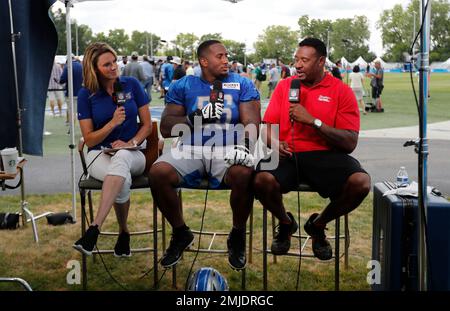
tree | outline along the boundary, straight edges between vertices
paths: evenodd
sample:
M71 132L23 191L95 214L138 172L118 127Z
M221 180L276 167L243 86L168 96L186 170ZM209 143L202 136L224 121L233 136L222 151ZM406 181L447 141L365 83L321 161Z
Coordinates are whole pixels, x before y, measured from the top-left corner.
M222 41L223 39L221 33L207 33L209 34L202 35L199 40L199 43L209 40L217 40Z
M395 5L392 9L383 11L377 23L377 27L381 30L383 46L386 50L384 58L390 61L403 61L403 52L410 52L413 37L414 19L415 16L416 32L420 30L421 19L419 15L420 9L420 0L411 0L405 9L400 5ZM434 0L431 5L430 56L430 61L445 60L450 56L450 21L448 17L450 13L450 5L448 0Z
M54 13L50 10L50 15L54 23L57 32L58 38L58 45L56 53L58 55L67 55L66 32L66 15L60 8ZM93 40L92 31L89 26L82 24L78 26L75 20L71 25L72 41L72 50L75 55L76 49L76 28L78 28L78 38L79 54L83 54L84 51L88 44L90 44Z
M132 51L129 50L129 36L126 34L124 29L112 29L114 30L109 30L108 37L107 41L111 46L119 55L123 55L130 54Z
M256 52L257 59L261 60L264 58L274 58L283 60L283 62L288 63L292 61L295 50L298 43L298 37L297 33L286 26L279 26L273 25L268 27L264 30L263 34L259 35L257 40L254 45Z
M179 55L181 58L188 59L193 59L196 57L196 53L195 49L198 41L198 37L193 33L180 33L175 37L177 38L171 42L176 45L176 49L180 52L175 54Z
M303 15L303 16L299 18L298 23L300 27L300 36L304 38L305 37L312 37L317 38L321 40L326 44L328 43L329 33L332 29L332 21L330 20L312 19L311 21L307 15Z
M137 51L141 55L145 54L147 55L156 54L156 52L160 46L160 37L152 33L146 32L140 32L136 30L132 32L131 39L128 45L128 51Z
M330 43L327 47L330 59L339 59L343 56L349 60L354 60L360 56L366 59L373 59L374 55L373 53L369 52L368 42L370 37L370 34L367 17L363 16L355 16L354 18L340 19L333 21L329 20L313 19L310 20L307 15L303 15L298 21L301 37L314 37L321 40L326 44Z
M228 53L228 57L230 61L237 61L241 63L244 63L245 53L246 48L245 43L234 41L235 40L223 39L222 42L226 48Z

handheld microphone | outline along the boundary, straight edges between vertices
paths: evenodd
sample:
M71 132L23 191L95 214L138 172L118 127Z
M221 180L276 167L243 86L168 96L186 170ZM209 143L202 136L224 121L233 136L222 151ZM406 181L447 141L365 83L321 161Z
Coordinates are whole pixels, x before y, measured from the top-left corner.
M117 79L114 84L114 89L112 97L115 104L119 107L125 104L126 100L125 93L123 92L123 88L121 83L120 83L119 79Z
M213 83L213 87L210 93L210 102L213 103L220 102L218 103L223 103L224 101L224 95L222 86L222 82L219 80L215 80Z
M292 103L300 103L300 91L301 93L300 86L300 79L293 79L292 81L291 79L291 83L289 91L289 102Z

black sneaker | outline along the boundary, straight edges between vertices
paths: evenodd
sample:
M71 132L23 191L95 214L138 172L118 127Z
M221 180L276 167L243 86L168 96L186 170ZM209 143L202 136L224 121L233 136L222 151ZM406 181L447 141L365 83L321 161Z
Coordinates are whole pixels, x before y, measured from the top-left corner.
M312 246L313 252L316 257L321 260L328 260L332 258L332 250L331 245L326 238L325 232L326 227L320 228L314 225L313 221L317 218L318 214L314 212L310 217L306 223L305 222L304 228L305 232L311 236L312 240Z
M121 232L118 237L117 241L114 248L114 256L117 257L131 257L130 244L130 234L127 232Z
M169 268L177 264L181 257L183 251L193 244L194 236L190 229L188 229L178 233L173 232L170 242L169 246L165 252L161 260L161 265L165 268Z
M241 270L245 268L246 264L246 233L245 229L232 229L228 236L227 242L228 254L228 260L229 264L233 269L237 270Z
M284 224L280 223L276 228L276 232L272 242L271 248L271 252L276 255L284 255L289 251L290 247L290 243L291 237L298 229L298 225L295 219L291 213L287 211L287 214L291 220L291 224Z
M88 230L85 233L79 240L74 243L73 248L74 248L79 251L88 256L92 255L92 252L96 244L98 236L100 233L97 225L93 226L89 226Z

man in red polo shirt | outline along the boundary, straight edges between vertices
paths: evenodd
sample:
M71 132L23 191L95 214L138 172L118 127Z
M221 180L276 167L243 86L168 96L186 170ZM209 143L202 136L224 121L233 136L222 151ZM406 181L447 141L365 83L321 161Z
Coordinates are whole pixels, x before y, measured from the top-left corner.
M305 231L311 236L314 255L322 260L332 259L332 248L324 232L327 223L350 212L359 206L370 190L370 177L357 160L349 155L357 145L360 122L359 109L352 90L340 80L324 72L326 48L323 42L314 38L307 38L300 43L295 55L295 65L298 75L280 81L275 90L263 119L267 125L267 143L274 150L278 150L280 159L278 167L273 170L264 170L261 162L254 181L255 195L265 207L279 220L278 230L272 242L271 250L274 254L283 255L289 251L291 235L297 231L298 225L293 215L285 210L282 200L282 194L296 189L299 182L307 183L323 197L330 198L330 202L320 214L316 213L312 214L304 226ZM299 79L301 83L300 92L300 103L289 103L289 91L292 79ZM279 137L270 134L274 130L274 125L279 125Z

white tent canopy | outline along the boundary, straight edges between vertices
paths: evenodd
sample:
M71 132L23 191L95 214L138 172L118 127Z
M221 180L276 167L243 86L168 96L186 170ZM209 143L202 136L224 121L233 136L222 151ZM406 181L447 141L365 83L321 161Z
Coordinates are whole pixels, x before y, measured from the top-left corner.
M341 63L344 68L350 65L351 67L351 63L344 57L341 58Z
M361 57L363 56L359 56L354 62L350 64L353 67L357 65L361 68L361 69L366 67L368 63Z

